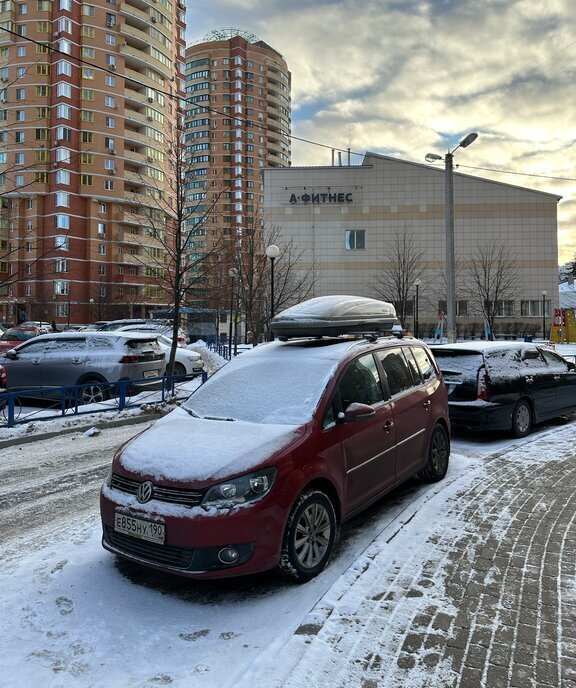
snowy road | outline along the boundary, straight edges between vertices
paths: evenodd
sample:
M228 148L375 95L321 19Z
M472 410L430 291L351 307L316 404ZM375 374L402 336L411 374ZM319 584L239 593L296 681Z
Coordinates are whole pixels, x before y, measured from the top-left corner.
M0 509L3 558L0 563L0 587L2 598L0 664L3 668L2 685L6 688L37 684L48 687L138 687L163 685L195 687L254 685L257 675L268 675L267 685L272 685L274 676L288 675L292 659L281 651L329 590L353 578L356 564L377 538L390 543L399 532L409 527L416 514L442 515L444 504L483 472L483 458L522 442L510 440L454 442L451 467L445 482L431 486L411 481L346 526L338 552L325 573L303 586L288 585L272 573L236 580L200 583L154 573L119 561L101 549L98 510L98 488L105 476L114 449L145 426L135 425L107 430L90 437L79 433L0 449Z

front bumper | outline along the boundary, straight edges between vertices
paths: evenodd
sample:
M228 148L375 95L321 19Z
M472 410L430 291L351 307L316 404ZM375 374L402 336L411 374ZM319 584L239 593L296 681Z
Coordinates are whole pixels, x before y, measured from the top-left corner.
M284 519L277 507L266 498L253 504L226 510L205 512L199 507L181 508L182 515L163 515L137 508L124 506L113 499L113 490L102 491L100 502L103 532L102 544L105 549L124 558L155 569L191 578L219 578L250 574L274 568L279 560L283 535ZM138 518L162 520L166 528L166 544L158 544L114 531L114 517L116 510ZM229 550L237 553L237 558L230 562Z

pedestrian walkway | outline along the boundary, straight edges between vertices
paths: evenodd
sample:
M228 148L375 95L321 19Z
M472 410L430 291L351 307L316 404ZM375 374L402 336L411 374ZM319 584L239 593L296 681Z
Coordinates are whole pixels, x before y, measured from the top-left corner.
M279 677L262 665L257 686L296 688L435 688L576 688L576 428L572 425L553 429L520 446L478 462L464 480L454 481L408 517L395 533L383 533L354 568L332 588L282 649L282 656L294 655L289 675Z

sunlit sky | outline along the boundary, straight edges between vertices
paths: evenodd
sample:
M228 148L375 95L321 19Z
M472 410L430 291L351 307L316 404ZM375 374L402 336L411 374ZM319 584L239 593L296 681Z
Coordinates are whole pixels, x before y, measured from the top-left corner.
M442 155L473 130L480 135L473 145L455 152L455 163L460 171L563 196L559 206L559 263L570 260L576 251L576 12L574 0L292 0L187 0L188 42L196 42L214 29L233 26L253 33L283 55L292 74L293 136L326 145L319 147L294 139L292 147L292 165L330 165L332 147L352 150L351 164L359 164L366 150L422 163L428 151Z

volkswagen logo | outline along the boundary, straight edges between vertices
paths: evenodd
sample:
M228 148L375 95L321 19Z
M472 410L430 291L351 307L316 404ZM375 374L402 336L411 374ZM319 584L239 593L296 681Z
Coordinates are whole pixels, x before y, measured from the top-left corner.
M153 496L153 483L150 481L145 481L140 485L136 494L137 500L141 503L145 503L151 500Z

